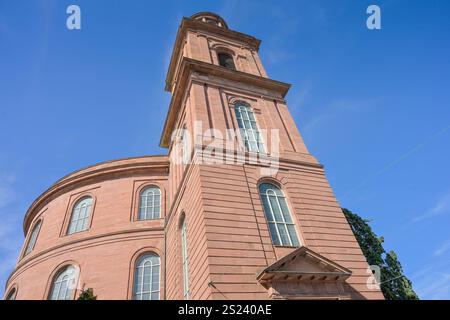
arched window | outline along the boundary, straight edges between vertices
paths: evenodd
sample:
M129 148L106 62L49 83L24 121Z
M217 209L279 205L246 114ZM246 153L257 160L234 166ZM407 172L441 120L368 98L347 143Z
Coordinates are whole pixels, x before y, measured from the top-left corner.
M9 292L5 299L6 300L15 300L17 291L16 288L12 288Z
M160 257L153 253L147 253L142 256L137 260L135 268L134 278L133 299L138 300L160 300Z
M42 221L43 220L39 220L34 226L31 233L30 238L26 247L26 249L24 255L24 256L31 252L34 248L40 229Z
M265 152L263 143L261 137L252 108L245 104L238 102L235 106L235 111L238 124L245 147L247 151L256 152Z
M49 296L48 300L69 300L73 299L73 294L76 287L76 270L74 266L70 265L69 266L63 267L56 275L53 279L52 282Z
M218 55L219 65L226 68L233 70L236 70L234 62L232 55L229 54L224 52L219 52Z
M189 300L190 295L189 284L189 261L188 254L187 235L187 231L186 220L184 216L183 219L181 226L181 245L182 261L183 283L183 295L185 300Z
M147 187L142 190L140 194L140 204L139 209L138 220L143 220L158 219L160 218L161 202L161 192L158 187L150 186L152 187Z
M71 234L89 229L89 223L93 200L92 197L85 197L81 199L74 205L71 216L71 219L67 234Z
M285 196L278 186L268 183L262 183L259 187L260 197L261 195L265 215L268 222L270 232L273 243L280 246L292 246L296 247L300 246L294 224L292 220Z

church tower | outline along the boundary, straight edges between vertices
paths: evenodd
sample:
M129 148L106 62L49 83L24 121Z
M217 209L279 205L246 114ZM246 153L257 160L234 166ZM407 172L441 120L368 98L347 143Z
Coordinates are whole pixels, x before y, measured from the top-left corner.
M380 290L369 285L371 274L364 256L345 218L325 176L323 166L309 153L289 111L285 99L290 85L268 77L259 55L260 40L253 37L230 29L222 18L213 13L203 12L183 19L178 31L167 76L165 88L172 96L160 143L162 147L168 148L170 163L168 182L169 197L165 222L165 273L166 299L307 299L311 298L342 299L383 299Z
M383 295L374 283L372 273L329 185L322 166L308 151L284 100L290 85L269 78L258 53L260 41L254 37L230 30L223 18L211 13L199 13L182 20L177 35L166 81L166 89L172 96L160 143L168 149L168 154L125 158L102 162L74 171L54 183L33 202L24 216L23 227L25 240L16 265L7 280L4 299L19 299L75 300L89 288L100 299L162 300L167 299L383 299Z

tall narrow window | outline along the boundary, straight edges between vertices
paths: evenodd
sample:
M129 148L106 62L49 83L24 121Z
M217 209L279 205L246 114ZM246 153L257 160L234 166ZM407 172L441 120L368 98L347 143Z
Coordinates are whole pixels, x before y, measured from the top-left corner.
M264 183L259 186L260 197L261 195L265 215L267 219L272 240L275 245L284 246L292 246L296 247L300 246L295 227L290 214L286 199L282 191L275 185L268 183Z
M36 243L37 239L40 229L42 221L43 220L39 220L34 226L31 233L30 238L27 245L24 255L26 255L30 253L33 250Z
M186 219L184 218L182 223L181 230L181 249L182 253L183 283L183 291L184 299L188 301L190 293L189 290L189 261L188 257L187 238L187 234Z
M12 288L9 292L5 299L6 300L15 300L16 296L16 292L17 292L16 288Z
M138 220L142 220L160 219L161 197L161 192L159 188L153 186L151 187L147 187L141 191L140 196L140 202Z
M256 121L253 111L250 107L242 103L237 103L235 106L235 111L238 124L245 147L247 151L256 152L264 152L264 147L258 127Z
M134 280L133 299L136 300L160 300L160 257L153 253L147 253L142 256L137 260L135 268Z
M75 283L76 279L75 272L75 267L70 265L65 267L58 272L52 281L51 289L50 291L49 300L71 300L73 297L73 291L76 286Z
M68 230L68 234L72 234L78 232L86 230L89 228L89 223L91 211L93 200L91 197L85 197L80 200L74 205L71 216L71 219Z
M228 69L235 70L236 70L233 58L230 54L221 52L223 53L218 53L218 55L219 65Z

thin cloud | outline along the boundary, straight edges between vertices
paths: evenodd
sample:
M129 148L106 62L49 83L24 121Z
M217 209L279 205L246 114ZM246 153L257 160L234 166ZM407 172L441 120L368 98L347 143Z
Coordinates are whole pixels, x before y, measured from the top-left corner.
M15 181L15 175L13 174L9 174L5 175L0 175L0 208L2 208L8 205L14 198L14 192L12 188L12 185Z
M9 204L13 199L14 197L13 192L8 188L2 185L0 185L0 208L2 208Z
M429 210L423 214L415 217L412 221L413 222L417 222L425 220L439 216L441 216L450 212L450 191L449 191L440 198L439 198L433 207Z
M448 260L443 262L436 262L430 263L425 266L421 269L414 273L410 278L412 280L414 289L421 299L427 300L444 299L450 299L450 274L448 271L449 264Z
M289 109L294 118L298 116L298 113L301 108L303 108L307 107L307 104L309 99L312 95L313 90L314 88L312 82L308 80L304 80L302 84L300 89L296 89L292 91L291 92L289 97L288 100Z
M17 256L13 254L9 254L5 257L2 257L1 261L0 262L0 276L1 278L6 280L9 275L9 273L13 270L15 263L16 265L16 260ZM4 283L1 284L4 285Z
M448 240L440 245L433 253L434 256L441 256L447 252L448 251L450 251L450 240Z
M436 132L432 135L426 140L416 145L411 149L399 157L388 163L378 171L364 179L357 185L344 194L343 198L348 196L355 191L359 189L368 183L372 179L384 173L404 160L408 158L420 150L424 147L431 141L440 136L444 134L450 129L450 124L442 129ZM420 220L418 221L428 218L432 212L428 212L421 216L415 218L415 219L420 218ZM410 223L417 222L414 219Z
M0 226L0 285L3 285L16 264L23 240L21 229L21 214L12 214L3 208L0 212L0 218L3 222Z
M443 273L439 272L434 274L426 276L416 285L416 290L421 298L426 300L445 299L450 299L450 273Z
M16 180L15 174L11 173L0 174L0 219L2 222L0 226L0 283L3 284L16 263L17 258L23 241L21 229L21 223L22 215L15 212L11 212L10 208L12 204L15 204L16 194L14 188L14 184Z
M316 116L306 123L303 127L303 132L308 132L317 127L326 125L330 122L338 123L342 117L347 117L347 113L362 113L369 112L374 109L375 106L380 103L380 98L367 99L341 99L335 100L329 103L327 107L321 108L321 112L316 114Z

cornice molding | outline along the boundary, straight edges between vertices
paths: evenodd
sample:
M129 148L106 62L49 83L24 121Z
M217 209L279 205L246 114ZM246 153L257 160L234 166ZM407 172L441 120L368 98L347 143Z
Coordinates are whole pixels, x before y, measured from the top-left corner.
M268 288L270 283L278 281L286 282L289 281L300 281L315 282L320 281L343 282L352 275L352 271L349 269L339 264L304 246L302 246L267 267L257 275L257 281L267 288ZM310 267L301 267L289 268L289 265L294 263L300 260L304 262Z
M25 236L35 215L50 201L57 195L68 190L78 184L83 183L92 184L110 177L116 177L123 174L140 173L144 174L150 170L160 170L163 174L168 174L169 166L169 161L168 156L150 156L126 158L102 162L73 172L60 179L40 195L31 205L24 216L23 225L23 229Z
M242 33L210 24L195 20L191 18L184 17L179 27L174 45L167 75L165 89L167 91L171 91L172 83L174 78L175 70L177 66L177 62L179 59L180 52L188 30L211 32L211 33L241 42L249 47L253 50L258 51L261 41L255 37Z
M182 99L189 85L193 80L192 74L195 72L201 74L215 76L226 79L255 86L271 91L275 93L279 93L282 98L284 98L291 86L290 84L255 75L235 70L230 70L226 68L197 60L189 58L183 57L178 73L176 87L171 100L166 118L162 135L160 141L160 146L163 147L168 148L170 143L170 136L180 110ZM201 81L208 84L208 80L205 79Z
M7 288L16 275L26 268L42 261L67 252L75 250L81 250L89 247L95 245L109 244L115 242L121 241L134 240L137 238L164 238L164 226L155 226L151 227L139 228L131 229L127 229L100 234L93 235L61 243L36 253L28 258L24 258L18 262L14 269L10 274L4 287ZM162 232L159 234L155 232Z

